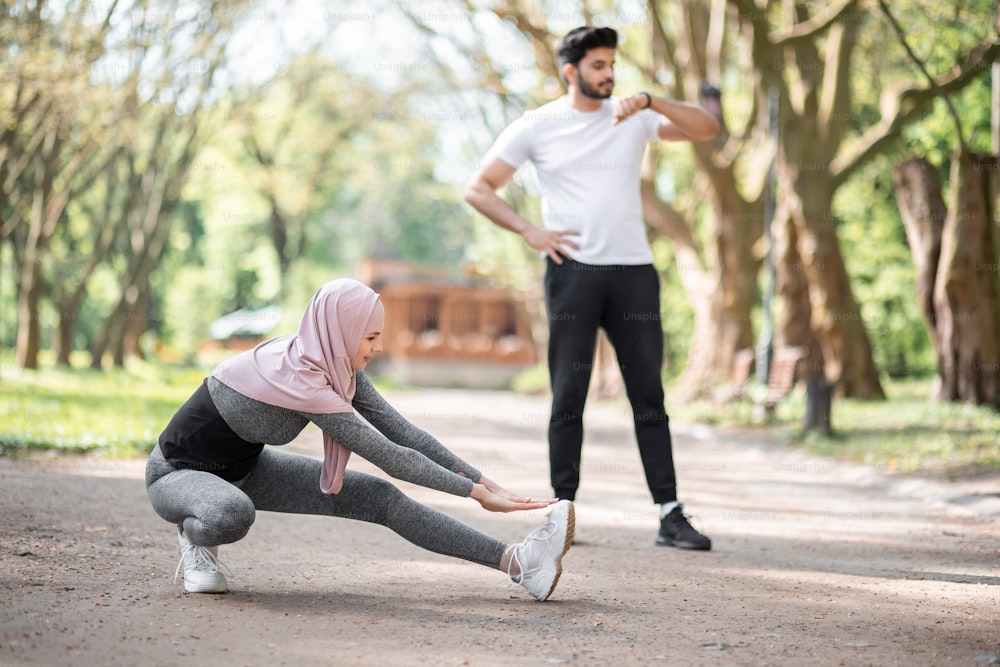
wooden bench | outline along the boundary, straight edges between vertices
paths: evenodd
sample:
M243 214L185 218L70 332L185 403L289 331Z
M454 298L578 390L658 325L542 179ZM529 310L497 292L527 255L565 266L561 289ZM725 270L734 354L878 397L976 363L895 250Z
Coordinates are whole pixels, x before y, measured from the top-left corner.
M765 413L769 417L773 417L777 404L790 393L795 384L797 363L802 359L808 356L808 349L802 345L794 347L780 347L774 349L768 380L767 393L762 403Z
M730 402L747 398L747 387L755 358L755 351L750 348L739 349L734 355L732 374L729 385L723 388L712 397L713 404L717 407L721 407Z

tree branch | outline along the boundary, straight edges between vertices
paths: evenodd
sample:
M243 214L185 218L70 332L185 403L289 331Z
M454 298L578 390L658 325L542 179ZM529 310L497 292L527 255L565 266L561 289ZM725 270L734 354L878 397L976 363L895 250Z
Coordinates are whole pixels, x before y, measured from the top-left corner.
M958 91L989 70L989 66L1000 56L1000 41L995 37L990 37L968 53L965 59L946 73L933 80L933 84L926 87L911 87L883 96L882 121L868 130L861 136L857 149L851 154L838 157L831 162L830 170L834 188L848 179L850 175L874 156L887 144L899 137L905 125L926 111L927 107L938 97Z
M923 63L914 52L908 43L902 27L891 12L884 0L878 0L879 6L891 24L904 50L928 81L931 90L936 90L936 82ZM944 100L955 125L959 146L964 151L967 147L962 129L960 118L949 96L944 94Z
M825 31L855 8L858 0L844 0L840 5L831 6L809 20L795 25L790 30L772 35L771 42L777 47L794 46L796 42L811 40L817 35Z

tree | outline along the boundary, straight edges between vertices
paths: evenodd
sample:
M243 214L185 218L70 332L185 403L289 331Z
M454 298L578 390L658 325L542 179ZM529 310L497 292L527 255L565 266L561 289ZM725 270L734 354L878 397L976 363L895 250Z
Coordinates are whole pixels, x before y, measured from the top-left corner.
M859 33L879 23L876 18L860 10L858 3L847 1L810 16L800 4L785 32L773 33L765 15L750 2L734 2L751 28L756 61L766 64L771 54L771 68L756 66L767 85L776 87L783 101L780 148L778 158L781 197L786 206L776 226L784 236L785 245L798 253L799 262L784 265L804 267L800 274L785 271L783 283L788 322L809 321L822 350L828 380L839 383L845 395L871 398L883 395L871 357L870 346L841 256L831 204L834 191L864 164L899 140L903 129L919 120L938 96L962 89L985 72L985 65L995 59L999 48L994 36L981 33L970 45L952 54L952 63L940 74L923 83L920 71L911 64L909 77L901 77L883 92L878 121L862 124L858 137L849 136L850 125L844 119L867 121L867 114L859 114L852 92L851 66L860 58L856 52ZM802 280L807 284L808 300L797 298ZM783 59L775 60L774 46L782 47ZM823 50L818 49L818 36L827 35ZM961 8L956 7L956 23L962 25ZM796 76L775 76L773 72L792 73Z
M3 214L0 240L13 240L15 262L18 266L18 309L17 362L24 368L36 368L41 344L40 303L49 290L44 272L51 240L61 224L71 193L88 188L115 151L104 143L115 112L111 109L92 108L89 124L82 126L75 122L81 104L93 103L97 98L88 81L89 69L103 53L103 42L107 34L114 2L101 21L88 20L90 8L86 2L68 6L59 25L48 18L57 13L44 2L32 3L6 3L0 24L7 27L11 80L1 88L10 101L5 110L5 129L0 137L0 210ZM60 313L61 327L72 326L65 313Z
M938 356L937 375L932 397L943 401L958 400L1000 408L1000 330L997 273L996 221L993 214L991 179L998 165L995 157L958 150L952 161L950 207L944 202L937 168L924 158L914 158L898 166L894 173L896 195L918 272L917 296Z
M411 90L404 89L385 94L338 67L319 53L318 47L293 59L270 79L237 99L229 116L249 164L246 170L257 194L268 204L267 234L273 246L279 269L278 303L284 302L284 288L292 263L304 254L308 241L307 224L319 211L331 205L330 199L358 168L358 161L364 159L352 146L359 134L370 135L374 125L381 123L403 123L403 114L399 112Z
M91 366L100 369L105 353L111 349L113 365L122 366L127 355L140 355L139 338L149 325L147 316L151 295L150 276L164 253L180 192L203 140L215 74L226 60L228 34L240 5L216 0L207 0L184 7L187 11L177 14L140 8L131 16L134 39L120 47L131 63L133 75L122 92L126 106L135 112L134 121L127 129L119 159L112 168L121 170L115 180L121 191L108 194L115 198L115 210L123 233L118 247L125 264L119 274L119 297L105 319L91 347Z
M4 130L0 136L0 239L13 244L18 274L18 363L27 368L37 367L41 341L40 308L43 299L52 298L60 309L56 345L59 362L68 362L76 315L86 290L86 282L99 263L117 267L103 252L112 248L124 253L120 299L103 324L94 347L94 366L100 366L104 351L112 346L116 365L138 349L137 338L145 328L143 310L149 299L148 278L162 251L172 207L198 144L201 113L209 97L211 83L226 51L225 33L239 4L192 0L181 5L80 1L68 3L7 2L0 20L10 57L10 76L0 87L6 101ZM96 216L71 227L67 207L74 200ZM77 263L74 251L82 245L90 249L89 260ZM58 265L55 257L73 259Z
M957 146L951 160L950 209L943 200L936 170L925 158L912 159L897 167L893 174L897 198L918 272L917 295L938 356L937 373L933 396L939 400L961 400L1000 408L1000 294L997 272L996 218L994 210L995 196L992 185L999 164L997 157L974 152L965 137L962 119L950 97L943 98L954 126ZM910 46L902 27L884 0L879 0L882 11L893 26L906 53L933 86L934 81L925 64Z

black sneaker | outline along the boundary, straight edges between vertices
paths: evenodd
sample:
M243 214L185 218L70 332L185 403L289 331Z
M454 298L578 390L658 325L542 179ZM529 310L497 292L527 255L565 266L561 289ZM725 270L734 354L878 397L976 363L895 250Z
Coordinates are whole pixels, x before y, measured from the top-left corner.
M656 545L667 546L672 546L684 549L695 550L711 550L711 540L706 536L700 533L692 527L683 513L683 505L678 505L661 520L661 526L656 541Z

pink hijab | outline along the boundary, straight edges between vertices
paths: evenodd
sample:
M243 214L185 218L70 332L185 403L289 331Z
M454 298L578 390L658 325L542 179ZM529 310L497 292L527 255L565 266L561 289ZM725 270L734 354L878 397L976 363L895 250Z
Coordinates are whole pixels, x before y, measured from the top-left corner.
M251 398L276 406L313 413L353 413L352 401L356 388L356 378L352 363L365 333L381 330L384 320L384 309L378 295L360 282L349 279L337 279L322 286L309 302L296 333L271 339L220 364L211 375L228 386ZM350 450L323 433L324 459L320 483L321 492L336 495L341 489Z

